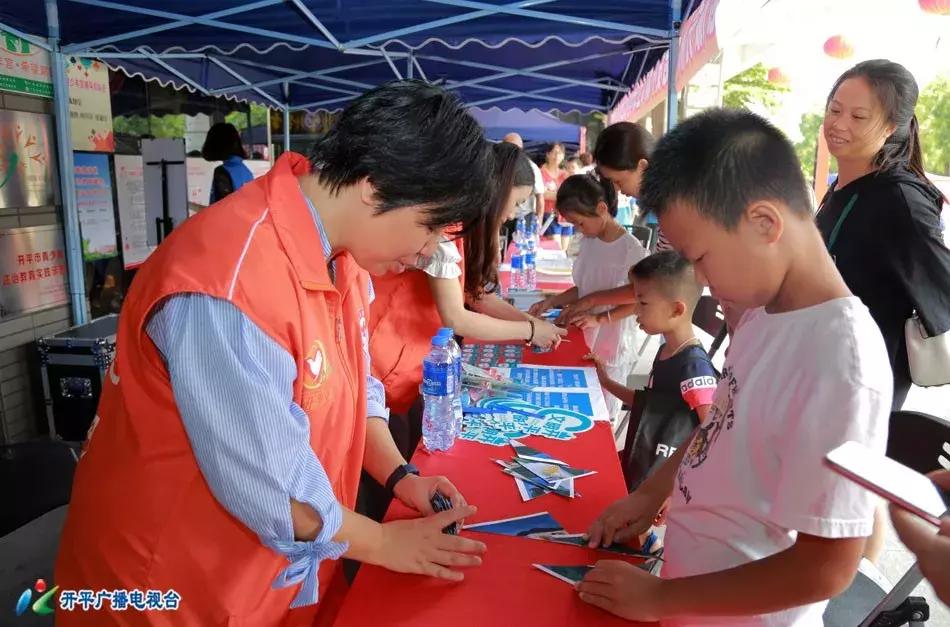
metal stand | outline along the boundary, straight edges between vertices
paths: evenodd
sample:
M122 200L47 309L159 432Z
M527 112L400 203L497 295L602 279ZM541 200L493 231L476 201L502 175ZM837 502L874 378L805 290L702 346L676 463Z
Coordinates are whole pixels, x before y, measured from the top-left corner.
M170 215L167 184L168 182L167 165L184 165L186 161L171 161L162 159L157 161L146 162L146 165L160 165L162 176L162 218L155 218L156 226L156 242L160 243L170 234L174 227L173 220Z

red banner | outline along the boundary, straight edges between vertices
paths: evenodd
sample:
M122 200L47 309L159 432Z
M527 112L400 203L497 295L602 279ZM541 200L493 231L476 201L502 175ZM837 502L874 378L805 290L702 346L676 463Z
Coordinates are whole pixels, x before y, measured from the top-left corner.
M719 0L705 0L699 7L685 22L680 32L676 78L678 90L682 90L691 77L718 52L715 18ZM624 121L636 121L643 117L660 102L666 99L669 67L669 52L667 51L653 68L637 82L610 113L608 117L609 123Z

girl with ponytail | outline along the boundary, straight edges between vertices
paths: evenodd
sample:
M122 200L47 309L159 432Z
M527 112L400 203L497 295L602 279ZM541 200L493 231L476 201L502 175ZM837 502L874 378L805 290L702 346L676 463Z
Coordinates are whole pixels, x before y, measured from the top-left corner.
M852 292L864 302L882 331L894 374L894 409L900 409L911 385L904 333L904 322L916 311L930 336L950 330L950 252L944 244L940 219L943 195L926 177L922 161L918 123L914 113L919 89L911 73L899 64L883 59L861 62L844 73L837 81L829 94L822 130L831 154L837 158L839 175L821 204L816 220L839 270Z
M613 182L590 174L579 174L567 178L557 191L556 206L561 220L572 223L583 236L578 256L573 265L574 287L534 305L530 313L536 316L551 308L564 307L561 319L583 328L588 347L603 362L611 379L625 381L636 359L636 340L637 330L633 290L629 288L628 273L631 267L647 255L647 251L615 218L617 211L617 194ZM624 288L626 304L601 305L590 308L586 305L578 306L581 299L592 294L616 289ZM620 401L612 395L606 395L612 420L616 418L620 410Z

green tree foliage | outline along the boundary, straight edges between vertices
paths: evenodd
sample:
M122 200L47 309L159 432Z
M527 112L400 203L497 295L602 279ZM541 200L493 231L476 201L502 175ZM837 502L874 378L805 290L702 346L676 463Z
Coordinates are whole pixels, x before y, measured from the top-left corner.
M945 74L932 81L920 94L916 111L919 122L924 163L928 171L939 174L950 175L950 75Z
M759 63L725 81L723 85L723 102L724 106L736 108L748 108L751 103L759 103L770 111L776 110L780 102L779 95L789 91L788 87L772 83L767 80L768 71L763 64Z
M264 106L250 103L251 125L255 127L268 125L269 121L269 112L268 108ZM226 115L225 121L234 125L240 131L244 131L248 126L247 121L248 119L246 111L234 111Z
M818 135L823 119L822 113L812 113L802 114L799 128L803 138L794 146L797 155L801 164L802 170L807 180L811 181L814 174Z

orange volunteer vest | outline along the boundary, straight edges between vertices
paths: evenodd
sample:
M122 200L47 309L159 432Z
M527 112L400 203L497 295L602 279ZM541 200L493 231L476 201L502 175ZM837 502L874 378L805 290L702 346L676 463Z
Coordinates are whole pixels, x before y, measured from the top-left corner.
M319 569L320 604L293 610L288 609L300 585L273 590L272 582L289 560L261 544L257 536L222 507L209 490L196 462L175 403L166 367L145 330L149 315L164 298L180 293L201 293L230 301L295 358L299 370L292 396L310 418L310 444L325 469L338 499L347 509L354 506L365 445L366 317L368 276L346 252L336 258L336 287L330 280L319 236L296 179L310 169L305 158L291 152L279 158L272 171L188 220L161 245L139 271L120 318L115 361L106 378L97 416L77 470L55 572L55 583L62 589L173 589L182 596L178 612L57 611L57 625L155 625L234 626L309 625L327 623L345 585L337 561L324 560Z
M370 351L373 376L380 380L385 388L388 408L395 413L406 413L417 396L422 379L422 360L430 350L432 337L443 325L425 273L417 270L408 270L398 274L393 273L373 278L375 298L370 311ZM463 258L459 280L464 290L464 244L462 238L453 240Z

